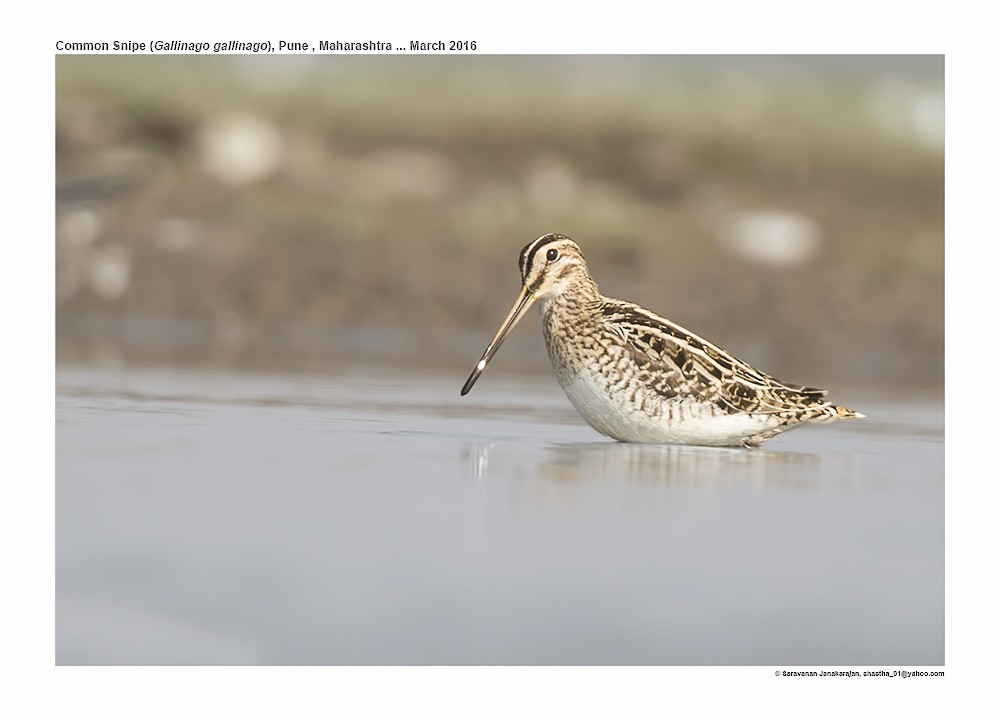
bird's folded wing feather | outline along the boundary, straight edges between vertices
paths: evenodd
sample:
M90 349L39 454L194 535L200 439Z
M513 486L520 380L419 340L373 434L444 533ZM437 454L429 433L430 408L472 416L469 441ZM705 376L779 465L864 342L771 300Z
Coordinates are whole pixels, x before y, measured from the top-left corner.
M604 307L605 321L626 339L626 345L632 361L643 371L651 388L665 397L691 397L708 404L714 404L725 412L777 413L824 404L825 390L786 384L760 371L683 328L640 307L625 302Z

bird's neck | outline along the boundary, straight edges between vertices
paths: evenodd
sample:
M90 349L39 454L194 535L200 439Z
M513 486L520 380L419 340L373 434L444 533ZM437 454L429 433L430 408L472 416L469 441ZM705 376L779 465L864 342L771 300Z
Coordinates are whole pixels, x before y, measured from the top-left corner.
M598 311L603 302L603 298L599 292L597 285L589 276L582 276L575 279L573 283L562 291L542 300L542 314L553 314L561 316L578 316L582 314L588 314Z

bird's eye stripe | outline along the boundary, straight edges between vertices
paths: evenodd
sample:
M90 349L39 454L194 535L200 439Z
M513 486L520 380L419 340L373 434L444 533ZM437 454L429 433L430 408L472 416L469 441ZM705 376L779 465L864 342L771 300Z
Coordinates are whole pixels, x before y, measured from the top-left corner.
M552 233L540 237L522 249L519 259L519 265L523 279L532 273L532 268L536 259L536 255L540 250L545 249L547 245L560 240L570 240L566 236ZM546 262L548 260L546 252ZM559 256L557 253L557 260Z

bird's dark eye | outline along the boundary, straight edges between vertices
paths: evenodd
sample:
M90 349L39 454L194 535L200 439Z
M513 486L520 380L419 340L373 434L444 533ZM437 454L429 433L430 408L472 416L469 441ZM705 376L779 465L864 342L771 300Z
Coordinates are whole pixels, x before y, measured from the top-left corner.
M554 248L547 250L546 258L550 262L555 261L559 256L558 250Z

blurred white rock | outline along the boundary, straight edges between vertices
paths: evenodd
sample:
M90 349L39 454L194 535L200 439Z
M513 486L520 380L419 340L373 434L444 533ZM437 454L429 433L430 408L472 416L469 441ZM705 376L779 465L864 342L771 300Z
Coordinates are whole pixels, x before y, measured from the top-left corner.
M115 299L119 297L127 290L130 279L130 253L126 247L118 245L111 245L105 247L95 248L89 256L86 268L87 280L92 290L99 296L105 299Z
M867 107L869 114L876 123L885 129L898 134L907 135L926 147L938 149L944 148L945 134L945 113L943 89L927 87L897 77L885 77L875 82L869 87L867 95Z
M718 236L723 246L745 260L775 266L791 266L804 263L814 255L819 246L820 234L817 224L805 215L783 210L760 210L745 212L734 212L723 224Z
M280 132L271 124L258 116L241 113L227 113L215 116L206 122L199 133L198 144L204 169L214 179L227 185L238 187L247 186L265 179L278 170L284 159L284 143Z
M92 243L97 237L101 228L101 222L97 212L91 208L80 207L62 213L58 219L58 230L57 237L65 246L76 249L84 248Z

